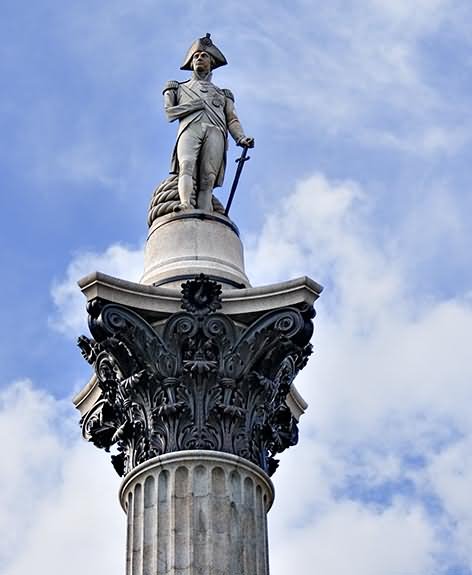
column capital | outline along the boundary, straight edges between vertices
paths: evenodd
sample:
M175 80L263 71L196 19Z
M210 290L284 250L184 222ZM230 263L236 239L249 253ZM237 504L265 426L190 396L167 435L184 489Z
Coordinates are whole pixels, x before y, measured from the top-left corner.
M181 309L152 324L139 313L126 306L95 298L88 304L89 324L93 339L81 335L78 342L84 357L94 367L98 391L81 421L84 437L107 452L113 447L112 462L119 475L125 475L138 465L157 456L183 450L208 450L230 453L252 462L271 476L279 463L274 456L298 442L297 421L286 401L296 374L305 366L312 349L309 342L313 329L314 308L304 302L255 314L244 324L222 312L222 286L203 275L182 284Z

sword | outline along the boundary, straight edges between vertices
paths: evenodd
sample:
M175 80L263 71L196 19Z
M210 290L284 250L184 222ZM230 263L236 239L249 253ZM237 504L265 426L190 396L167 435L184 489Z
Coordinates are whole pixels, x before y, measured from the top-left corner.
M227 217L235 194L242 170L245 162L251 158L247 155L248 147L244 147L241 156L234 161L238 164L233 182L225 211L225 214Z

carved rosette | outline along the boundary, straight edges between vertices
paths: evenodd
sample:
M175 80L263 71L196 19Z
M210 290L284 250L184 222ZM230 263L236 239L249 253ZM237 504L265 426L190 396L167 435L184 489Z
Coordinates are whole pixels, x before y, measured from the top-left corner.
M84 437L107 452L114 446L113 464L119 475L126 475L137 465L157 455L183 450L211 450L235 454L255 463L271 476L278 464L274 456L298 441L297 424L286 403L286 397L295 376L305 365L312 349L309 342L313 329L314 308L285 307L262 315L249 326L241 326L221 312L221 286L202 274L198 279L183 283L182 311L171 315L165 323L153 327L138 314L122 306L95 300L89 304L89 325L94 340L81 335L78 342L85 359L94 366L101 393L100 397L81 421Z

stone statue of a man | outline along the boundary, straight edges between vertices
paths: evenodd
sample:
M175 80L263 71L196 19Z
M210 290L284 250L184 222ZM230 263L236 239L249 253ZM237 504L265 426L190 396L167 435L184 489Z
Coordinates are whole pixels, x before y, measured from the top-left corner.
M222 185L226 161L227 133L229 132L239 146L252 148L255 140L245 135L234 108L234 98L231 90L219 88L211 82L213 69L227 64L225 57L213 43L209 34L193 43L186 55L182 70L192 70L192 77L184 82L168 81L164 89L165 110L169 121L180 120L176 144L173 152L171 173L178 175L178 189L180 204L176 209L180 210L194 207L212 212L212 189Z

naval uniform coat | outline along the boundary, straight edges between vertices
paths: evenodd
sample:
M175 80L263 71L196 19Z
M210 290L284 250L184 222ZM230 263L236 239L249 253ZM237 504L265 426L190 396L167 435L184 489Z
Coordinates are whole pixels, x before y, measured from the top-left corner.
M176 142L172 156L170 174L179 174L179 163L177 155L177 144L182 134L194 123L206 123L218 127L224 135L225 144L221 152L221 164L213 187L218 187L222 185L225 171L226 161L227 137L228 130L237 143L245 136L234 107L234 96L230 90L220 88L209 81L192 78L184 82L168 81L163 92L166 98L165 111L170 122L180 119ZM201 106L201 99L204 103L204 107Z

